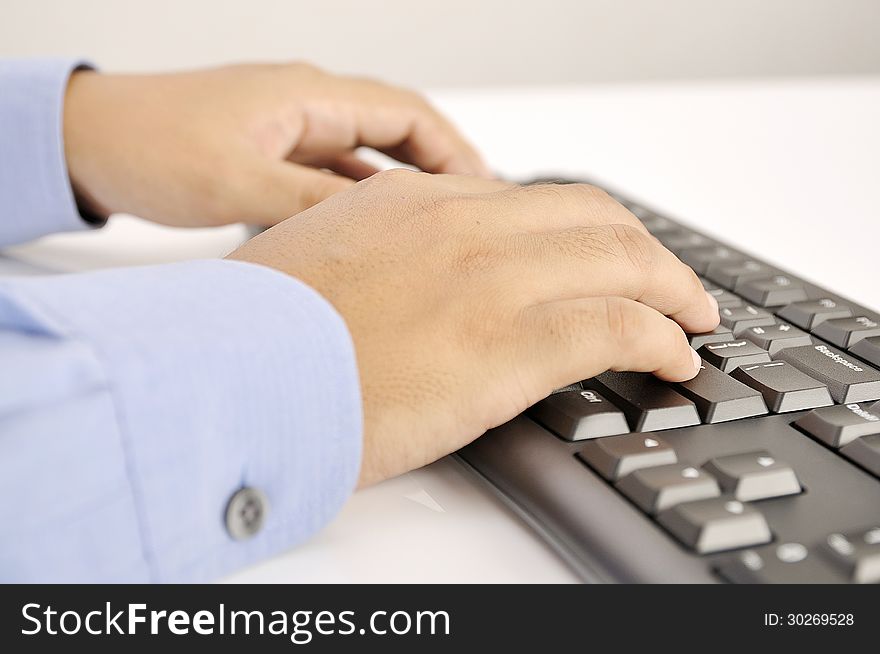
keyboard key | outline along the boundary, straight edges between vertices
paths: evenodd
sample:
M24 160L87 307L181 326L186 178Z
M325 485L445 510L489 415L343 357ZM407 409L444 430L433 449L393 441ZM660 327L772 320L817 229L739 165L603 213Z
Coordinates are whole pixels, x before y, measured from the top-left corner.
M866 337L880 336L880 324L864 315L856 317L833 319L822 322L812 330L814 334L838 346L846 348L851 347Z
M797 328L785 323L778 323L761 327L751 327L741 332L740 336L749 340L768 352L772 356L785 347L794 347L813 344L813 342L809 334Z
M769 363L742 366L732 371L731 376L760 392L763 396L770 411L774 413L783 413L833 405L833 401L826 385L812 378L793 366L783 361L776 361Z
M684 544L699 553L704 554L766 543L772 539L769 527L764 517L758 509L734 499L726 498L715 498L679 504L659 514L658 521Z
M617 372L606 372L588 381L591 386L595 386L618 407L623 410L633 432L646 432L700 424L700 419L694 403L686 399L651 374L647 373Z
M706 277L725 288L732 290L740 280L772 275L775 271L764 264L753 260L744 260L740 261L722 261L710 263L706 270Z
M580 392L583 388L580 382L576 382L576 383L557 389L552 392L554 394L558 393L562 393L570 391L576 391Z
M754 304L764 307L786 305L794 302L805 301L807 297L806 289L802 283L785 275L778 274L768 277L740 280L735 287L735 292Z
M658 235L665 232L669 232L680 229L678 225L664 217L654 214L646 209L632 205L629 210L636 215L651 234Z
M763 548L759 551L751 549L735 554L721 563L717 572L729 582L744 584L793 584L816 583L845 583L845 578L823 558L800 543L794 542L786 542L778 545Z
M798 419L794 424L807 433L830 446L836 448L842 447L852 442L859 437L880 433L880 416L874 414L855 403L843 405L838 405L816 409Z
M781 349L773 358L784 360L819 381L827 385L834 401L840 403L871 401L880 399L880 372L844 353L823 344Z
M724 456L712 459L704 465L704 469L716 479L724 492L732 495L738 500L746 502L801 493L802 488L794 471L788 464L779 461L766 450L748 453Z
M775 319L771 314L764 310L748 305L744 305L737 307L733 307L721 308L719 312L721 324L730 329L736 334L750 327L771 325L775 323Z
M698 351L705 361L713 365L725 373L733 371L737 366L771 362L769 354L764 350L747 340L742 339L704 345Z
M709 245L681 250L678 254L680 260L692 268L699 274L704 274L711 263L721 261L733 262L745 260L742 255L726 247L718 245Z
M880 522L878 525L864 529L843 533L833 533L828 536L824 545L824 551L832 561L842 568L853 582L871 584L880 583Z
M841 449L840 453L852 461L856 463L874 475L880 478L880 434L875 434L863 437L854 440Z
M806 330L811 330L825 320L849 317L853 314L850 309L829 298L815 300L796 302L782 308L778 313L780 317Z
M726 290L718 288L707 292L715 299L718 304L719 308L730 308L742 306L744 303L740 297Z
M720 489L716 480L702 470L685 463L678 463L637 470L617 481L616 488L646 512L655 514L677 504L720 496Z
M675 253L684 249L692 248L700 246L711 245L712 241L705 237L689 230L679 229L679 230L663 232L658 234L657 237L666 248Z
M639 469L677 463L677 456L672 447L663 439L658 436L637 434L629 434L593 440L587 443L578 453L578 457L609 481L614 481Z
M704 423L716 423L760 415L767 413L767 408L761 393L743 384L711 365L704 363L696 377L688 381L677 384L677 390L694 402Z
M855 345L849 348L849 352L856 355L872 364L880 366L880 336L869 336L859 340Z
M710 291L718 289L719 287L713 283L703 277L699 277L701 283L706 291Z
M556 393L537 403L528 412L531 417L564 439L574 441L628 433L629 429L624 414L594 390L576 390Z
M689 334L688 337L690 346L694 349L698 349L708 343L713 343L724 342L735 339L732 333L729 329L719 325L716 329L711 332L706 332L698 334Z

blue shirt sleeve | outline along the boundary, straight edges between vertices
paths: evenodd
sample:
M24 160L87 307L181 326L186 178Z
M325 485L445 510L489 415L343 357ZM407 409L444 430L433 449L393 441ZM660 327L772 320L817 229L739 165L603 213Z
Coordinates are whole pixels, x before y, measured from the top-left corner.
M64 152L62 121L63 101L68 77L74 69L85 64L76 60L62 59L0 60L0 198L3 215L0 225L0 247L23 242L49 233L84 229L89 226L78 212L68 175Z
M361 403L354 349L343 319L318 293L293 278L261 266L231 261L196 262L36 278L0 278L0 507L0 581L204 581L281 551L309 537L334 516L356 484L361 458ZM61 110L66 79L76 61L0 62L0 246L56 231L83 228L67 177L61 138ZM225 509L231 497L244 486L261 490L270 506L262 529L246 540L234 540L225 529Z
M175 581L208 580L303 541L330 520L348 497L358 478L361 449L361 407L354 350L343 320L317 292L284 274L256 265L230 261L202 261L81 274L0 280L0 497L0 524L6 525L0 544L0 581ZM259 489L268 497L269 511L263 528L249 540L234 541L226 531L223 512L231 496L244 486Z

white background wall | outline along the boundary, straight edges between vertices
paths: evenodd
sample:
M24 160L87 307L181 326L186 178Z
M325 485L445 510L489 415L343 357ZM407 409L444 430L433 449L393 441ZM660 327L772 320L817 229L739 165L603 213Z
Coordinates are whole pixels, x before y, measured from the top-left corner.
M880 0L433 0L236 0L0 0L0 56L84 55L108 70L144 70L179 68L241 60L307 59L332 70L367 74L420 87L579 82L732 76L859 74L880 72Z

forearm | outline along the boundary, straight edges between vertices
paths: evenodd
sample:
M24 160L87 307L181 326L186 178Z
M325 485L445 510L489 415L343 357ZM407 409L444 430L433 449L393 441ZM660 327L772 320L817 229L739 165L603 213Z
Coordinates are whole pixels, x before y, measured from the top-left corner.
M17 525L15 538L0 543L0 577L4 580L207 580L305 540L333 517L354 487L360 465L361 435L360 400L354 352L343 321L319 295L290 277L258 266L227 261L208 261L0 283L0 356L4 361L0 392L0 489L17 501L0 504L0 520ZM233 540L224 517L229 498L244 487L256 488L269 500L264 526L250 538Z

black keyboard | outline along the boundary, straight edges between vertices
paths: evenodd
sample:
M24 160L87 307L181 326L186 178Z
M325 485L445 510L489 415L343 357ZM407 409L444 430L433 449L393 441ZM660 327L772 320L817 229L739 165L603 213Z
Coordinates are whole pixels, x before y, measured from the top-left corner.
M707 290L718 300L721 325L711 333L689 335L690 343L704 359L701 371L693 380L679 384L666 383L648 374L608 372L558 391L508 423L491 431L457 454L590 582L880 583L880 315L612 192L663 244L697 272Z

